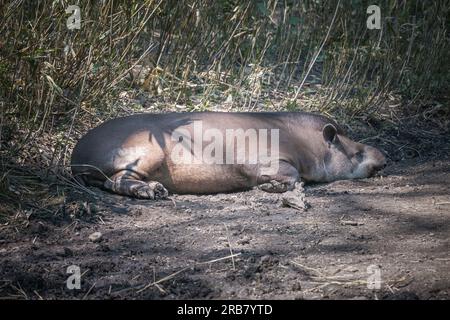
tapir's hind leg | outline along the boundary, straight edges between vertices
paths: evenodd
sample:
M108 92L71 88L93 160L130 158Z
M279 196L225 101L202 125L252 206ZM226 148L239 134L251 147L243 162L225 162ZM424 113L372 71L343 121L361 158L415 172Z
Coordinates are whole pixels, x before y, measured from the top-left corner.
M274 193L280 193L288 191L293 190L297 181L299 181L299 173L297 169L290 164L284 161L280 161L277 174L271 175L262 175L257 178L258 188L264 191Z
M146 181L140 180L135 173L130 171L125 170L116 174L109 179L104 182L104 188L115 193L132 197L143 199L162 199L167 198L168 192L164 186L160 183L156 181Z

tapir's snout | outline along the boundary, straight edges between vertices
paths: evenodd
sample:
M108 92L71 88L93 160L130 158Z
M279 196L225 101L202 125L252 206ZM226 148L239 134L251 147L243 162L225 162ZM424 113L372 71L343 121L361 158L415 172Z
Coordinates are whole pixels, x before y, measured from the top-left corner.
M386 166L386 161L384 161L384 162L373 166L372 173L372 175L379 171L383 170Z
M387 164L387 161L385 156L381 151L376 148L370 146L366 146L365 148L366 155L367 153L368 164L370 167L368 171L369 171L369 176L373 175L379 171L385 168Z

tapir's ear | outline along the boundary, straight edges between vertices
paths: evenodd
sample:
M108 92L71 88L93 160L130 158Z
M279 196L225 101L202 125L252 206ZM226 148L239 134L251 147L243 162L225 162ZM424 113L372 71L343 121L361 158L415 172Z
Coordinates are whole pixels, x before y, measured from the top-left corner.
M323 127L322 131L323 135L325 141L329 143L333 143L335 140L337 134L337 130L335 126L332 124L327 124Z

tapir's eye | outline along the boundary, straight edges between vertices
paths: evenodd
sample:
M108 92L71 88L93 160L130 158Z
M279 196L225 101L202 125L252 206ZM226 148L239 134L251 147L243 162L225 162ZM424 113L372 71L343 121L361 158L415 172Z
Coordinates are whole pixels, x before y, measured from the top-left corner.
M358 162L362 161L364 157L363 151L360 151L356 152L354 157L355 157Z

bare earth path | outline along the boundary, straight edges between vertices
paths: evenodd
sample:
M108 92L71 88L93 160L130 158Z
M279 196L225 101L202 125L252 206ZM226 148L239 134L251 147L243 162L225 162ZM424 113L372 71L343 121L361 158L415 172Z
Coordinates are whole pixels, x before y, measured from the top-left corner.
M372 299L450 299L450 159L420 161L410 160L391 164L383 176L359 181L342 181L329 184L306 186L306 197L312 208L305 212L281 207L274 196L258 191L212 196L172 196L172 200L158 202L135 200L113 195L94 189L96 197L74 191L68 196L67 210L71 209L76 217L70 221L30 219L29 227L19 232L7 227L0 228L0 298L20 297L35 299L71 298L154 299L192 298L311 299L319 298ZM66 288L67 268L71 265L78 265L82 274L80 290ZM380 274L381 289L367 289L367 282ZM88 236L97 231L103 233L99 242L90 241Z

